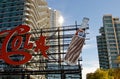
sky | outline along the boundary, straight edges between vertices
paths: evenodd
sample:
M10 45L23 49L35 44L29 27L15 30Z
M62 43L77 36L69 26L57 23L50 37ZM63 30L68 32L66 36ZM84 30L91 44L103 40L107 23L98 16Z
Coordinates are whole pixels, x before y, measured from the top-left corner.
M62 25L68 26L66 25L71 25L75 24L75 22L76 20L78 24L81 24L83 17L88 17L90 19L89 24L89 28L91 28L87 31L91 34L86 35L88 36L86 37L91 39L90 40L86 40L86 45L84 45L83 50L81 55L83 60L82 63L82 69L83 67L82 73L83 79L86 79L86 73L94 72L97 68L99 68L98 54L96 40L96 36L99 35L100 35L99 32L100 27L103 26L102 19L103 15L108 14L112 14L113 17L120 17L120 0L45 0L48 2L48 6L52 8L53 9L59 10L64 18L64 24Z

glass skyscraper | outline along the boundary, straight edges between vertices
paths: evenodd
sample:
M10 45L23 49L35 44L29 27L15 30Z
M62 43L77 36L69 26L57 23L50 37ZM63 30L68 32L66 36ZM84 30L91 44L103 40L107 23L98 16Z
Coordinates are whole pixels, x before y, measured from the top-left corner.
M5 30L9 30L14 28L22 24L24 24L30 26L32 32L36 32L41 29L44 28L49 28L50 24L49 21L50 23L49 15L49 11L46 0L0 0L0 32ZM22 65L25 67L29 70L39 69L35 66L38 65L38 64L42 66L46 66L44 65L46 64L32 63L26 67L26 65ZM7 64L2 60L0 60L0 69L1 71L3 67L4 70L6 70L10 68L11 68L13 67ZM19 79L19 77L21 78L20 74L19 76L6 76L2 75L4 76L0 76L0 79L2 78L7 79L5 78L14 79ZM33 76L29 76L34 79L40 78L41 79L45 79L45 76L43 75L39 76L36 76L38 77ZM39 57L36 56L35 58L34 56L31 62L35 60L37 61ZM36 35L37 37L41 34L34 34L31 36L35 37ZM42 56L41 58L40 56L41 60L43 60ZM44 69L45 68L38 68L40 69ZM0 49L1 47L1 42L0 44Z
M25 5L24 0L0 0L0 31L7 30L11 29L21 24L23 24L23 20L22 20L24 16L23 14L24 12L24 3Z
M97 40L98 52L99 60L100 68L102 69L117 68L120 66L115 62L117 58L120 54L120 22L118 17L112 17L112 15L106 14L108 15L104 15L103 18L103 28L102 26L99 30L101 35L97 36Z
M30 26L32 30L33 29L37 29L49 27L49 10L47 4L45 0L0 0L0 31L2 31L8 29L8 30L13 28L21 24L26 24Z

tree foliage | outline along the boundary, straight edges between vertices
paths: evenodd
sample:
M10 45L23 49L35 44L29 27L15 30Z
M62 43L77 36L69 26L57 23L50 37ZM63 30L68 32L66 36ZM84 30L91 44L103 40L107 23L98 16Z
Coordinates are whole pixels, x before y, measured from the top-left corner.
M120 79L120 69L118 68L116 69L107 69L109 70L98 69L93 73L89 73L85 76L88 76L85 78L90 79Z

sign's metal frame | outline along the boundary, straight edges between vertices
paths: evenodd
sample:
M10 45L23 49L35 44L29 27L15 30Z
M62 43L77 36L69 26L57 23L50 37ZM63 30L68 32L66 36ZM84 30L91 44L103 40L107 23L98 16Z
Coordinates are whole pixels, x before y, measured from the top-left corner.
M32 58L40 58L38 59L33 59L27 63L19 66L13 66L6 64L0 60L0 64L2 65L6 65L4 66L6 67L0 68L0 75L29 75L27 76L32 75L46 75L47 78L48 74L61 74L61 79L66 79L66 74L78 74L79 76L79 78L73 78L76 79L82 79L82 74L81 70L82 72L81 61L82 61L81 57L79 58L78 63L77 65L68 65L68 64L64 62L63 57L64 57L66 53L66 49L70 43L71 39L75 32L78 28L79 27L81 26L79 25L69 25L71 26L56 27L52 28L38 29L32 29L30 33L31 35L32 33L33 37L31 37L31 41L33 41L39 38L33 34L45 35L47 38L46 37L47 42L46 40L48 46L52 49L47 51L48 59L43 58L41 53L30 53L32 54ZM53 44L49 43L52 41ZM1 38L3 37L0 37L0 40L2 40ZM54 50L55 49L57 50Z

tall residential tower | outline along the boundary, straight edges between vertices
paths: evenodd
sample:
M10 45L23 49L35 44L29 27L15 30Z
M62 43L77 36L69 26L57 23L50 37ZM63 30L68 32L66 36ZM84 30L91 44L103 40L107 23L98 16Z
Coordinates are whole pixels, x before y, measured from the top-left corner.
M35 32L36 32L42 28L49 28L50 24L49 13L49 11L46 0L0 0L0 31L9 30L15 28L15 27L20 25L23 24L30 26L31 30ZM45 66L45 64L40 64L40 63L37 64L33 63L31 64L30 62L30 64L26 66L25 65L21 66L23 67L23 66L29 70L40 69L45 69L43 68L38 67L38 64L40 65L42 66L43 65ZM4 62L2 61L4 60L0 60L0 69L3 68L5 70L7 70L10 71L8 70L13 68L12 67ZM44 59L41 57L36 56L35 58L34 56L32 60L36 60L36 61L41 58L42 61ZM36 78L33 79L37 79L39 77L41 79L45 79L45 78L44 74L43 76L39 76ZM10 76L12 77L7 77L12 79L14 78L17 79L19 79L19 78L12 76L14 77ZM0 79L3 78L7 79L5 78L8 76L0 76ZM38 38L39 34L35 34L31 36L33 36L33 37L37 36ZM0 49L1 47L1 41L0 43Z
M103 69L116 68L120 66L115 62L118 55L119 57L120 53L120 22L118 17L112 17L112 15L106 14L108 15L104 15L103 18L103 28L102 26L99 30L101 35L97 36L97 42L98 50L99 60L100 68Z
M26 24L30 26L32 30L33 29L39 29L45 27L49 27L49 10L47 4L45 0L18 0L20 1L16 0L0 0L0 31L2 31L7 29L11 29L21 24Z

